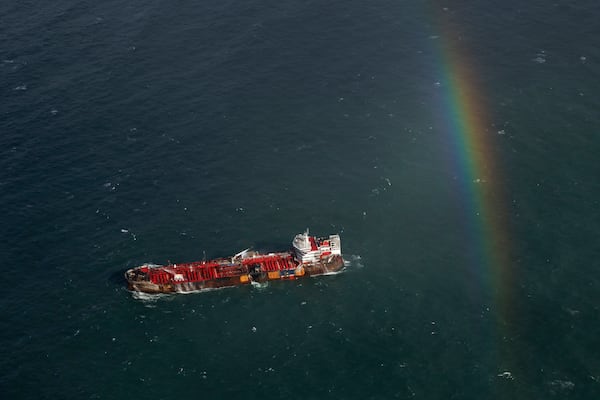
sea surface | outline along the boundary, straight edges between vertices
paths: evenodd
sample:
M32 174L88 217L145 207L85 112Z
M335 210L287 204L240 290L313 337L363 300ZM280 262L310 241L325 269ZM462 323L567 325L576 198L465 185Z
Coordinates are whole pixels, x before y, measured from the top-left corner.
M0 399L600 399L600 3L596 0L567 1L285 0L120 0L0 1L0 351ZM269 250L288 249L294 235L308 228L316 236L339 232L348 269L339 275L173 296L137 296L127 291L122 272L145 262L190 261L229 255L248 247Z

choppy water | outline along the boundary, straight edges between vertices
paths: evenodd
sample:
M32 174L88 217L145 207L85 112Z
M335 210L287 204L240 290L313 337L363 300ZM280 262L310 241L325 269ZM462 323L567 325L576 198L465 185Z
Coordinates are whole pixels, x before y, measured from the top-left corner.
M8 0L0 3L0 259L4 281L0 299L0 396L7 399L72 398L249 398L594 399L600 395L599 175L600 7L596 1L521 2L331 1L73 1L40 2ZM473 264L470 255L481 242L470 235L460 171L453 170L446 128L440 124L448 59L440 54L448 40L464 43L469 59L458 60L477 70L479 94L483 99L500 182L484 182L507 193L507 201L492 211L507 221L510 280L498 282L489 268ZM308 225L314 234L340 233L349 271L337 276L142 300L125 291L122 271L145 262L186 261L228 255L246 247L283 248ZM457 31L440 29L449 20Z

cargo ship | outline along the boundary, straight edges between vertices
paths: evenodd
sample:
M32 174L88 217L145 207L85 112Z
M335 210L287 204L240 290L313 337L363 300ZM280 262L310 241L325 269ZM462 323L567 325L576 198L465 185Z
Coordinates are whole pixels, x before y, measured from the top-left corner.
M205 261L166 265L146 264L127 270L125 274L129 290L154 294L199 291L224 287L262 283L273 280L293 279L340 272L344 267L344 261L341 252L341 241L339 235L330 235L326 237L311 237L308 230L295 236L290 250L285 252L263 253L249 249L240 252L229 258L221 258Z

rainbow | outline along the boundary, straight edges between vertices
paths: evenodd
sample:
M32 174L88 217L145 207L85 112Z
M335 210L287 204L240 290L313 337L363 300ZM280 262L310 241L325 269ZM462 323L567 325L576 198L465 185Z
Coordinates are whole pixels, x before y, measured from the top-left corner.
M474 271L491 297L496 311L496 323L504 327L511 319L511 294L512 288L510 231L507 223L508 211L504 188L505 184L495 145L498 135L491 122L490 107L487 106L484 86L458 28L449 22L447 17L438 14L437 24L440 28L440 35L432 41L437 43L441 60L440 79L439 86L442 91L442 110L445 133L451 146L454 166L458 172L457 176L462 196L464 210L470 236L468 246L472 250L471 261Z

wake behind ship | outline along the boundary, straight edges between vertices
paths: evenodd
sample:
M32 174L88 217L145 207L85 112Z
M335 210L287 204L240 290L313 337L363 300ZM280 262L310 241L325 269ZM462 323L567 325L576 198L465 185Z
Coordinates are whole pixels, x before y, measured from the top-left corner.
M292 279L338 272L345 266L341 251L341 241L339 235L330 235L326 237L309 236L308 230L304 233L296 235L292 242L291 251L264 254L248 249L238 253L229 258L220 258L208 261L164 265L146 264L127 270L125 274L129 290L148 293L165 293L198 291L216 288L266 282L270 280Z

